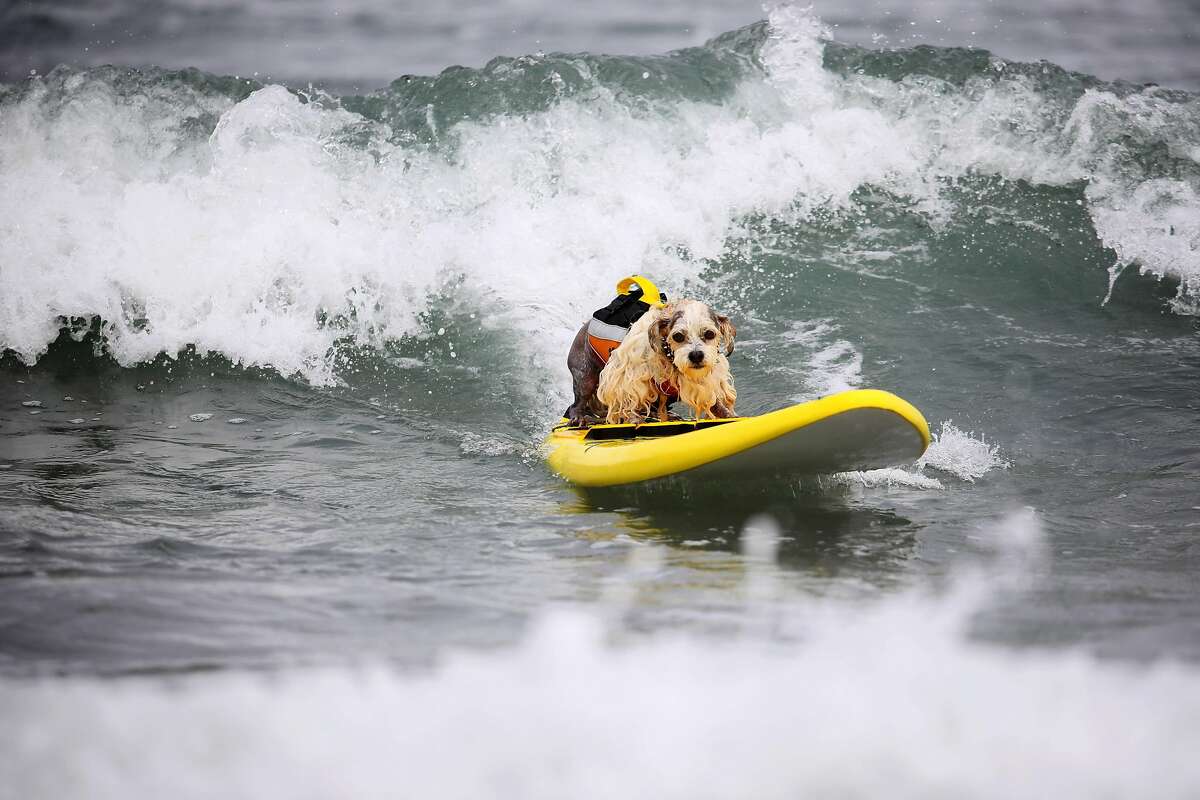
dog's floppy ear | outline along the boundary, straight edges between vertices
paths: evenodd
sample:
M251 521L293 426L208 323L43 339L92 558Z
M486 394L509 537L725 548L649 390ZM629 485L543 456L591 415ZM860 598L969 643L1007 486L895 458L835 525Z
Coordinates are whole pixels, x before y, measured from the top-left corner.
M724 342L726 355L731 355L734 351L734 345L736 334L736 328L727 316L721 315L717 315L717 325Z
M655 351L666 355L665 339L669 331L671 322L671 318L665 309L654 309L646 313L657 315L653 322L648 328L648 334L652 347Z

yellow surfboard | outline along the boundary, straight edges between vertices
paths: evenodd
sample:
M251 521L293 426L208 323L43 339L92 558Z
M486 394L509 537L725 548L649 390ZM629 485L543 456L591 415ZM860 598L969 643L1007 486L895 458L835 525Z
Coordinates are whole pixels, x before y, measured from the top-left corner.
M570 427L565 421L552 430L547 440L547 461L553 470L573 484L595 487L634 483L685 473L697 477L765 477L777 474L821 474L898 466L916 462L931 442L927 421L913 405L889 392L868 389L848 391L760 415L717 420L642 423L638 425L597 425L586 429Z

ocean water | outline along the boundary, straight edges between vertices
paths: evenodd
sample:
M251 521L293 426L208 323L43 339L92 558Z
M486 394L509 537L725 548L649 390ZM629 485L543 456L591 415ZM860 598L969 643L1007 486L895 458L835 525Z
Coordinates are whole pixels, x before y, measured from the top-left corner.
M217 12L196 4L12 4L0 39L0 408L0 714L10 738L0 753L0 797L798 797L1195 797L1200 791L1200 333L1200 108L1195 9L1165 2L1121 10L1103 5L801 7L704 4L569 12L540 6L348 9L266 3ZM930 451L912 467L734 487L683 483L582 493L547 472L539 444L570 398L565 352L577 327L630 271L652 275L670 294L700 297L734 318L740 413L755 413L853 387L889 388L920 407L936 434Z

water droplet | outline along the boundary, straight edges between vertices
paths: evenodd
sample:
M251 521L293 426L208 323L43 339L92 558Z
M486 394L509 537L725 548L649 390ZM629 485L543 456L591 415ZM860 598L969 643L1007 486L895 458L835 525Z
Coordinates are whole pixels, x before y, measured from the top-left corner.
M238 417L227 419L227 423L237 425L244 424L247 420L244 418Z
M189 416L189 419L194 422L202 422L212 418L213 414L209 413L197 413Z
M41 401L35 400L21 402L23 407L32 408L41 408L43 404Z
M85 420L82 418L75 418L68 421L71 423L74 424L82 424Z

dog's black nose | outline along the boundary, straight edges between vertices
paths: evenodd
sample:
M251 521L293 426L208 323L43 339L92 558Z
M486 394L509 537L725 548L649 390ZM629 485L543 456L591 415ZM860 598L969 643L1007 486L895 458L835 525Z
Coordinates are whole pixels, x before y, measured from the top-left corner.
M691 363L695 365L699 365L703 363L704 359L704 352L700 350L694 350L689 353L688 357Z

